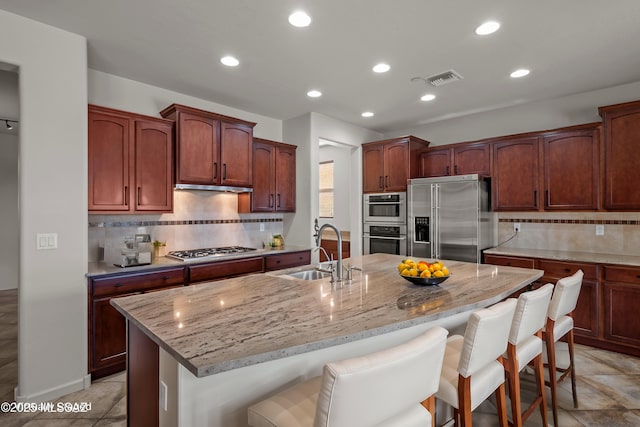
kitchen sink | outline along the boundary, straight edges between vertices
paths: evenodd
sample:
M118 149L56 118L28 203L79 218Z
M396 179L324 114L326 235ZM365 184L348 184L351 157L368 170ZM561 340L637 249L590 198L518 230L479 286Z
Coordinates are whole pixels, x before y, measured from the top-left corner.
M288 276L304 280L317 280L326 278L331 277L331 274L327 272L317 270L316 268L311 270L305 270L287 274Z

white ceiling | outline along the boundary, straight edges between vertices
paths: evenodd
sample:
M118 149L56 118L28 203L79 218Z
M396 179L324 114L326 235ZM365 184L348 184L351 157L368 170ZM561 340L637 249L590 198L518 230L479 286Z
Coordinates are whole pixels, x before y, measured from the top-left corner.
M534 101L640 81L640 0L484 0L435 1L419 0L183 0L179 1L157 0L0 0L1 8L87 37L90 68L279 119L286 119L313 111L382 132L392 132L448 118ZM452 68L465 79L435 89L422 82L412 83L411 78L437 74ZM311 15L312 23L307 29L294 28L287 23L288 14L301 8ZM479 38L473 28L489 18L501 22L502 28L495 34ZM232 54L242 62L237 68L228 68L219 63L221 55ZM370 68L381 60L392 66L387 74L374 74ZM531 69L531 74L521 79L510 79L509 72L522 67ZM322 90L323 97L310 100L305 93L312 88ZM429 91L437 96L437 100L424 103L418 98ZM359 115L367 109L376 115L365 120Z

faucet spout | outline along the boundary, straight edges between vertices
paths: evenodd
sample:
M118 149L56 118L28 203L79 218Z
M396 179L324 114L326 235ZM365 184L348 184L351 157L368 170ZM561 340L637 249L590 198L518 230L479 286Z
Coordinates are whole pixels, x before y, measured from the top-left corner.
M337 244L338 256L336 269L337 271L337 280L341 282L343 278L342 265L342 237L340 232L337 227L329 223L325 223L317 231L316 236L316 247L321 247L320 244L322 234L327 227L333 229L337 236L338 241ZM315 226L317 227L317 220L316 218Z

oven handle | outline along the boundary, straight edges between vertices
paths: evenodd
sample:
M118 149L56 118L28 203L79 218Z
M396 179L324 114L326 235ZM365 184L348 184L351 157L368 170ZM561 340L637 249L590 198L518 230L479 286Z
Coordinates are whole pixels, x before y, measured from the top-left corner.
M401 202L381 202L373 201L375 202L368 201L370 202L365 202L365 205L399 205L403 203Z
M392 240L406 240L406 236L404 237L394 237L374 236L365 234L363 237L366 239L373 239Z

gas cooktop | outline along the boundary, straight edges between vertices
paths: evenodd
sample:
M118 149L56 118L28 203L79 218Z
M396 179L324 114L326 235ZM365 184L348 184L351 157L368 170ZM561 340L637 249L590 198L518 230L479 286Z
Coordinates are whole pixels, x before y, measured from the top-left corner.
M239 246L227 246L229 247L207 248L179 251L173 251L168 253L167 256L176 259L184 261L212 257L240 254L257 250L256 248L252 248Z

